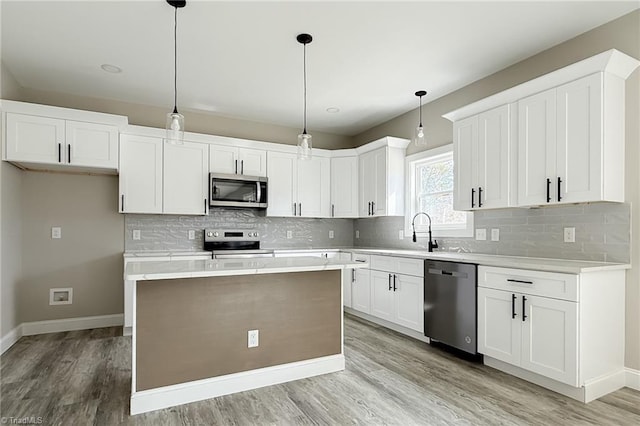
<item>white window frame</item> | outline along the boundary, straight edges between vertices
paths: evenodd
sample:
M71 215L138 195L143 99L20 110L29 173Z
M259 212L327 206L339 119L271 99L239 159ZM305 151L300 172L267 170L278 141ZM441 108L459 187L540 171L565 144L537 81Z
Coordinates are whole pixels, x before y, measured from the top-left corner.
M405 162L406 177L405 182L406 193L405 200L405 235L411 237L413 230L411 224L412 219L415 214L414 207L416 203L415 177L416 175L415 170L417 164L427 159L433 159L451 157L453 158L453 144L449 144L417 153L406 157ZM457 227L445 226L432 224L432 233L433 237L447 238L473 237L474 226L473 217L473 212L466 212L466 227ZM423 238L428 236L428 226L424 225L416 225L416 235Z

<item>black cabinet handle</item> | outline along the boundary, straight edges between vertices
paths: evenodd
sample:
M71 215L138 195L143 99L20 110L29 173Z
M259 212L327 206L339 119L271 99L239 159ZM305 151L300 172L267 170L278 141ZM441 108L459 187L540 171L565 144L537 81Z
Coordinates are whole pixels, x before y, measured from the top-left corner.
M58 143L58 162L61 163L61 143Z
M371 215L371 202L368 202L368 215Z
M557 180L557 201L560 202L562 198L561 193L561 185L562 181L560 177L558 177Z
M533 284L533 282L532 281L528 281L513 279L507 279L508 282L518 283L529 284Z
M69 143L68 148L68 159L67 157L68 163L71 163L71 146Z
M516 316L515 308L515 304L516 298L517 298L515 294L512 294L512 318L513 320Z
M393 278L393 291L395 292L397 290L396 281L397 277L394 273Z
M391 278L391 274L388 274L388 279L389 285L388 290L391 291L392 289Z
M244 172L244 164L243 166L244 160L241 160L241 173L243 176Z
M482 193L483 191L481 187L479 187L478 192L478 207L482 207Z
M301 203L298 203L298 215L301 216L302 214Z
M474 208L475 206L475 188L472 188L471 191L471 207Z
M334 217L335 215L335 206L336 205L332 204L332 208L331 217Z
M373 201L371 202L372 210L372 215L375 215L375 202Z
M238 161L236 160L234 160L235 164L235 172L233 173L238 174Z
M125 197L123 193L121 196L121 211L125 212L124 211L125 209L125 205L124 203Z
M523 323L525 321L527 317L526 313L526 309L525 305L526 301L527 300L525 296L522 296L522 319Z
M546 190L546 196L547 202L548 204L551 200L550 193L550 189L551 181L548 177L546 180L547 181L546 184L547 185Z
M206 216L207 212L207 200L205 197L204 202L204 213Z
M355 269L352 269L352 283L355 282Z

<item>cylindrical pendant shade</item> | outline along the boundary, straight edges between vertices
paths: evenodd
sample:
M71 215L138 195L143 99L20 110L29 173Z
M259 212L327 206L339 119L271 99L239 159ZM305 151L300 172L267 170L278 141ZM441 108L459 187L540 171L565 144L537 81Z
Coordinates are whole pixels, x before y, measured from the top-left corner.
M307 160L311 159L312 155L312 135L307 133L303 133L298 135L297 143L298 151L297 153L298 159Z
M427 145L427 143L423 126L419 126L415 128L414 141L417 146L423 146Z
M184 116L177 112L167 113L166 130L166 139L168 143L173 144L184 144Z

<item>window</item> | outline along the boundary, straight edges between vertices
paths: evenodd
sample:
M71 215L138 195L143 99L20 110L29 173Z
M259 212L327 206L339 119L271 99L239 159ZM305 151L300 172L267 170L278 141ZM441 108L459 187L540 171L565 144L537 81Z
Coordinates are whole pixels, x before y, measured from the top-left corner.
M473 214L453 210L453 198L454 170L452 145L421 152L406 158L407 182L407 188L405 226L405 234L409 235L413 232L411 222L415 214L419 212L425 212L431 217L433 235L440 237L471 237L473 233ZM428 220L426 216L420 215L415 219L416 233L420 236L426 236L428 229Z

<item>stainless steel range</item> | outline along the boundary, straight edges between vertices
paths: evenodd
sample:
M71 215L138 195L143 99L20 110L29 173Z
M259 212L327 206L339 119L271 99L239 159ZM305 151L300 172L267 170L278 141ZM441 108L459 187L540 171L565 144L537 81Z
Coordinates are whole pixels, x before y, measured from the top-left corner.
M204 229L204 250L212 252L212 259L273 257L275 252L271 249L260 249L260 236L258 231L252 230L234 230Z

